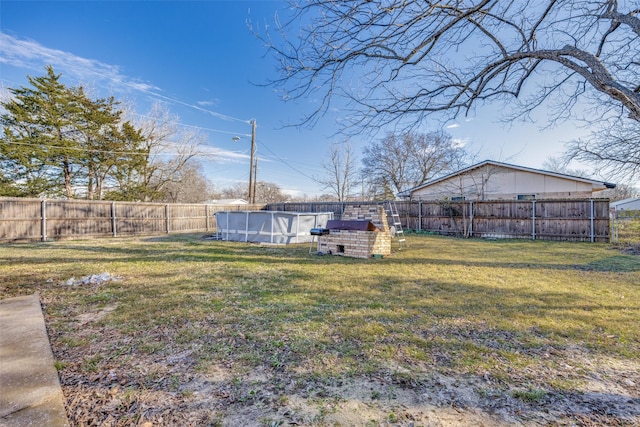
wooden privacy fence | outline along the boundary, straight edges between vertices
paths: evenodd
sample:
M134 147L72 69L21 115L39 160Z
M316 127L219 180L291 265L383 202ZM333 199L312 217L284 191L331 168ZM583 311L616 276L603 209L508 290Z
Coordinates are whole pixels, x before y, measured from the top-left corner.
M0 198L0 241L29 240L42 240L78 237L116 236L142 234L157 234L175 232L191 232L215 230L215 213L219 211L240 210L261 210L264 206L260 205L163 204L159 203L139 203L129 202L25 199L19 198Z
M439 234L491 238L522 238L546 240L609 242L610 231L609 208L609 199L570 199L560 200L505 201L505 200L452 202L448 201L409 201L395 202L404 229ZM297 211L332 212L338 219L344 210L344 206L350 204L364 204L360 202L350 202L338 203L327 202L323 203L301 203L271 204L266 207L272 210L292 210Z
M170 233L175 232L207 232L216 230L215 213L219 211L263 210L293 212L333 212L336 218L340 218L346 205L379 204L383 202L356 202L282 203L262 205L167 204L100 201L50 200L10 198L0 199L0 241L29 240L42 240L79 237ZM522 238L548 240L610 242L609 200L604 199L576 199L570 200L500 201L411 201L395 202L404 230L473 237L498 238Z

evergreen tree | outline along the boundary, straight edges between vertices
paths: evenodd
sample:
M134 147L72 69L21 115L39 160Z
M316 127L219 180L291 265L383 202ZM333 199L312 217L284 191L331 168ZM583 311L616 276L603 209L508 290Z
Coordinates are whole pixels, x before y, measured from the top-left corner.
M83 167L82 172L84 185L86 185L88 199L103 199L106 185L117 185L117 172L119 168L135 168L146 161L144 157L141 157L140 144L143 139L141 131L136 129L130 122L121 122L122 111L117 108L119 104L113 97L102 99L92 100L85 95L83 89L79 88L76 92L82 111L80 116L81 120L78 124L78 132L79 142L83 150L83 155L79 160Z
M0 181L0 195L35 197L42 196L64 196L68 198L76 197L78 192L85 193L88 199L102 199L107 185L116 186L124 183L126 188L116 189L115 193L127 193L127 199L134 200L145 198L146 189L139 185L141 172L147 166L149 155L143 143L145 139L140 129L136 129L130 122L122 122L122 112L118 108L119 103L112 97L94 100L87 96L82 87L67 88L50 65L46 76L34 78L28 77L31 87L15 89L9 89L13 98L1 104L4 110L0 118L3 128L0 138L0 163L2 174Z
M56 74L50 65L45 76L35 78L28 76L32 88L9 89L14 98L2 103L5 112L0 118L4 130L0 139L0 163L6 178L11 180L18 185L25 196L58 195L62 194L69 198L73 197L73 177L80 167L76 160L80 149L76 136L77 129L75 125L80 111L75 94L59 81L61 76Z
M0 103L2 131L0 135L0 195L33 197L46 196L85 197L89 199L101 199L108 197L118 200L159 200L166 194L163 187L181 179L194 157L198 155L197 147L202 141L201 136L177 131L177 120L161 109L139 128L128 121L123 121L119 104L113 97L94 99L88 96L82 87L66 87L50 65L45 76L35 78L28 76L30 86L9 90L12 95L10 100ZM172 153L170 161L159 158L166 153Z
M142 134L142 130L134 127L130 122L125 122L120 129L118 133L122 144L123 150L121 157L114 159L113 171L111 172L110 177L116 183L115 188L106 193L106 198L112 200L135 201L149 199L149 195L152 191L145 183L144 176L149 164L149 148L145 143L145 139Z
M15 185L12 181L4 176L1 170L0 173L0 197L17 197L22 196L20 188Z
M28 77L33 88L9 89L14 98L1 104L5 110L0 119L3 126L3 132L0 141L0 162L6 177L19 185L24 195L32 196L64 194L68 197L72 197L72 185L73 175L77 168L72 159L78 147L74 137L75 127L73 126L77 109L72 92L60 82L60 75L56 75L51 67L47 67L47 75L42 77Z

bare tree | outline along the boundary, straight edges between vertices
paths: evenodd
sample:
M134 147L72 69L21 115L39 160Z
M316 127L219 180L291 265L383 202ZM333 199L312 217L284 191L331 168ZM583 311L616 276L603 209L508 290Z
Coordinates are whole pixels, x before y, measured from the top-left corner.
M460 157L455 159L453 165L454 169L462 171L444 181L442 188L442 192L439 196L439 201L445 212L449 214L456 227L457 233L459 233L464 237L470 237L471 225L470 205L468 201L484 200L488 200L488 194L493 193L497 190L493 177L501 173L505 170L498 165L488 163L478 167L467 166L465 163L468 159ZM456 216L462 216L462 224L456 223Z
M213 198L213 186L204 173L202 166L198 161L191 161L182 167L175 176L173 180L166 182L163 186L161 192L163 196L160 200L174 203L201 203Z
M406 132L400 135L389 134L383 139L364 148L362 161L363 165L362 174L379 189L391 186L396 193L424 182L436 176L451 172L453 166L459 163L458 159L465 157L466 153L463 147L455 143L449 135L443 132L417 133Z
M160 191L167 182L179 180L181 171L192 159L203 154L199 150L199 146L203 143L204 137L196 131L180 129L178 117L173 115L161 104L154 104L150 112L143 118L141 126L146 140L149 154L148 166L144 172L143 179L146 185L154 191Z
M220 197L224 199L239 199L248 200L248 192L246 183L242 183L238 182L228 187L223 188L221 191Z
M178 117L171 114L164 105L155 103L149 113L138 119L143 139L143 143L140 152L141 161L136 165L122 165L117 172L121 198L135 200L155 200L164 198L163 190L164 186L172 182L179 182L184 168L188 166L198 157L204 156L199 147L204 143L204 136L196 131L186 130L180 127Z
M325 172L324 176L320 178L315 178L316 182L322 185L324 189L328 189L333 194L337 197L338 201L347 201L351 196L353 191L359 183L355 157L351 145L347 142L342 144L336 143L332 144L329 148L329 160L322 165Z
M622 118L611 123L603 123L599 129L593 132L590 137L571 141L567 144L565 152L565 161L576 160L593 164L599 175L606 175L609 179L614 178L624 180L631 180L640 176L640 122Z
M313 124L337 98L344 98L351 120L342 122L346 130L376 129L391 123L415 126L434 113L445 113L448 117L464 114L491 101L515 102L517 108L505 109L512 117L526 118L537 108L543 106L552 124L575 116L589 120L605 117L627 117L635 122L640 121L640 9L636 0L546 0L539 2L496 0L361 0L357 1L307 0L293 2L295 15L279 27L283 41L275 40L272 34L263 34L262 38L278 58L281 77L270 83L284 90L284 99L309 98L320 100L303 122ZM595 108L583 110L581 102L586 99ZM295 32L296 38L287 37Z
M616 187L612 189L608 189L602 192L602 195L598 197L604 197L608 198L612 202L635 197L640 197L640 189L632 184L626 184L616 184Z
M272 203L277 203L286 202L289 200L289 196L283 192L281 188L277 184L269 182L258 181L256 187L256 202L265 204Z
M289 196L285 194L277 184L263 181L258 181L256 184L256 203L274 203L285 202L289 200ZM221 197L228 199L241 199L248 200L248 191L245 183L237 183L229 187L225 188L221 191Z

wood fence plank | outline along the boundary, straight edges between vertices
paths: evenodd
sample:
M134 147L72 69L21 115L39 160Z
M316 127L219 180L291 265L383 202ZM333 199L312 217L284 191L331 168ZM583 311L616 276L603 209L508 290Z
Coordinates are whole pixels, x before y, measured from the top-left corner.
M120 236L174 232L207 232L216 227L216 212L227 211L265 210L295 212L332 212L339 220L347 204L378 205L383 202L278 203L267 205L221 205L146 203L99 201L61 200L49 199L44 202L38 199L0 198L0 241L51 239L78 237ZM527 238L554 240L609 242L610 232L609 201L604 199L579 199L581 200L491 201L396 201L400 219L404 229L448 235L470 235L474 237ZM46 206L46 218L44 212L42 206Z

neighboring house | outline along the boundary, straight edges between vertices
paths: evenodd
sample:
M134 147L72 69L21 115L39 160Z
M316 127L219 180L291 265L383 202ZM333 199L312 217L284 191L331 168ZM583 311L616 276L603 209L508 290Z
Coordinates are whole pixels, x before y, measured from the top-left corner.
M399 197L408 198L412 200L520 200L553 199L594 198L600 197L597 193L610 188L615 188L615 184L553 172L487 160L443 177L429 181L415 187L399 193Z
M205 202L205 204L226 205L246 205L249 203L243 199L219 199L217 200L209 200Z
M629 198L610 203L610 209L612 210L619 211L640 210L640 198Z

